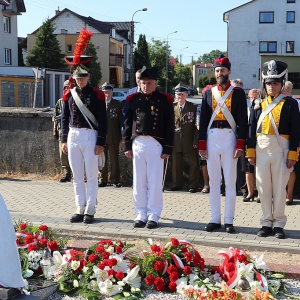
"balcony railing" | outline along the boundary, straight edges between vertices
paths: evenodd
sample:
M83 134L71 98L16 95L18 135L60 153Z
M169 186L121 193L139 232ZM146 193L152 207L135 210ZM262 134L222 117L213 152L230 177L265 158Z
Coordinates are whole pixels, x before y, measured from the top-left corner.
M125 55L121 54L110 53L109 65L111 66L115 66L122 67L123 65L124 56Z

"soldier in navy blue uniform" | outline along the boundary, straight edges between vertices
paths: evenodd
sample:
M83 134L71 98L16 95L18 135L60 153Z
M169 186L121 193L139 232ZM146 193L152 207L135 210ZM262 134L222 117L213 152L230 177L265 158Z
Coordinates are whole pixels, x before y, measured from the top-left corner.
M174 114L173 105L174 99L169 95L156 90L158 74L158 69L155 67L146 69L142 68L140 86L141 91L128 96L126 100L123 137L124 148L126 157L133 158L133 197L136 216L134 223L134 227L144 227L147 223L147 228L151 229L157 227L163 206L163 195L162 190L164 159L168 158L171 154L173 149L174 133Z
M76 212L71 217L70 222L77 222L92 223L94 219L94 215L96 211L98 184L98 155L103 152L106 141L107 123L105 99L104 93L97 88L92 87L88 82L90 75L89 63L93 57L76 54L78 55L68 56L64 59L72 66L72 76L70 79L70 89L64 91L63 98L62 123L62 132L61 136L62 146L62 151L68 155L69 161L73 174L73 183L75 195ZM86 29L82 29L78 41L86 39L89 33ZM84 179L84 174L86 174L86 186ZM72 86L75 78L75 87Z
M285 234L283 229L287 221L285 213L286 186L291 172L298 158L298 151L300 132L300 119L297 101L291 97L285 96L282 92L287 73L287 63L280 61L271 60L263 65L262 79L264 88L268 96L264 99L257 99L253 101L250 114L249 124L250 124L247 142L247 151L246 156L250 164L256 166L256 183L263 213L261 220L262 227L256 234L261 237L266 237L274 234L277 239L285 239Z

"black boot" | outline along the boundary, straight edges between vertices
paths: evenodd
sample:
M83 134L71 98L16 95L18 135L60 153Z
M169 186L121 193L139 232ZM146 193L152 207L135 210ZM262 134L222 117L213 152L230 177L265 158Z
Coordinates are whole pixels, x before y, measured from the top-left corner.
M59 182L70 182L72 178L71 173L71 172L70 168L66 168L66 171L65 176L60 179Z

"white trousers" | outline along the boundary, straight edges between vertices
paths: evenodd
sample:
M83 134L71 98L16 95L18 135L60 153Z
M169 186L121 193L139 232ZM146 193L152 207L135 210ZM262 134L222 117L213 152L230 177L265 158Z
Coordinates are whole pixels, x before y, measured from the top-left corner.
M98 156L94 154L97 136L97 131L95 130L83 128L70 128L68 136L68 153L69 163L73 173L73 182L75 197L75 203L77 208L76 213L94 215L97 203L98 181ZM84 174L86 174L86 185L84 181Z
M283 173L283 165L285 163L283 156L283 151L279 145L275 135L260 135L257 137L256 156L256 183L261 204L263 215L261 219L261 225L263 226L284 228L287 218L285 214L286 188L290 173ZM287 149L289 141L284 138L281 138L284 148Z
M133 141L132 149L133 153L133 198L136 216L136 220L140 220L144 222L151 220L157 222L159 220L163 206L163 198L162 187L163 175L164 161L161 157L162 151L162 146L157 140L150 136L138 136Z
M220 193L221 171L221 167L223 170L225 185L226 196L225 201L224 224L233 224L236 200L236 173L237 159L233 159L236 143L236 136L232 129L219 129L215 128L209 130L207 141L207 149L208 157L207 164L210 183L210 192L209 196L211 213L212 214L211 223L221 223L221 198Z

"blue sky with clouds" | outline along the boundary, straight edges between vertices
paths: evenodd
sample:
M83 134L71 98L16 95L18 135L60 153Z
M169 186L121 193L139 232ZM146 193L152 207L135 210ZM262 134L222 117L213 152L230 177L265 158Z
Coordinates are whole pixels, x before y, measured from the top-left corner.
M155 0L149 1L139 0L113 0L109 1L95 0L74 0L70 1L64 0L24 0L27 12L18 17L18 36L24 37L38 28L48 17L51 18L55 15L55 10L67 8L79 14L86 16L90 16L101 21L131 21L133 15L135 11L145 8L149 10L138 12L134 15L135 27L135 40L136 42L140 34L145 34L148 42L151 42L152 38L166 41L167 34L173 57L182 55L182 63L189 63L191 59L215 49L226 50L226 39L227 25L223 21L223 13L241 5L250 2L250 0L187 0L183 1L175 0ZM168 35L169 33L177 31L177 33Z

